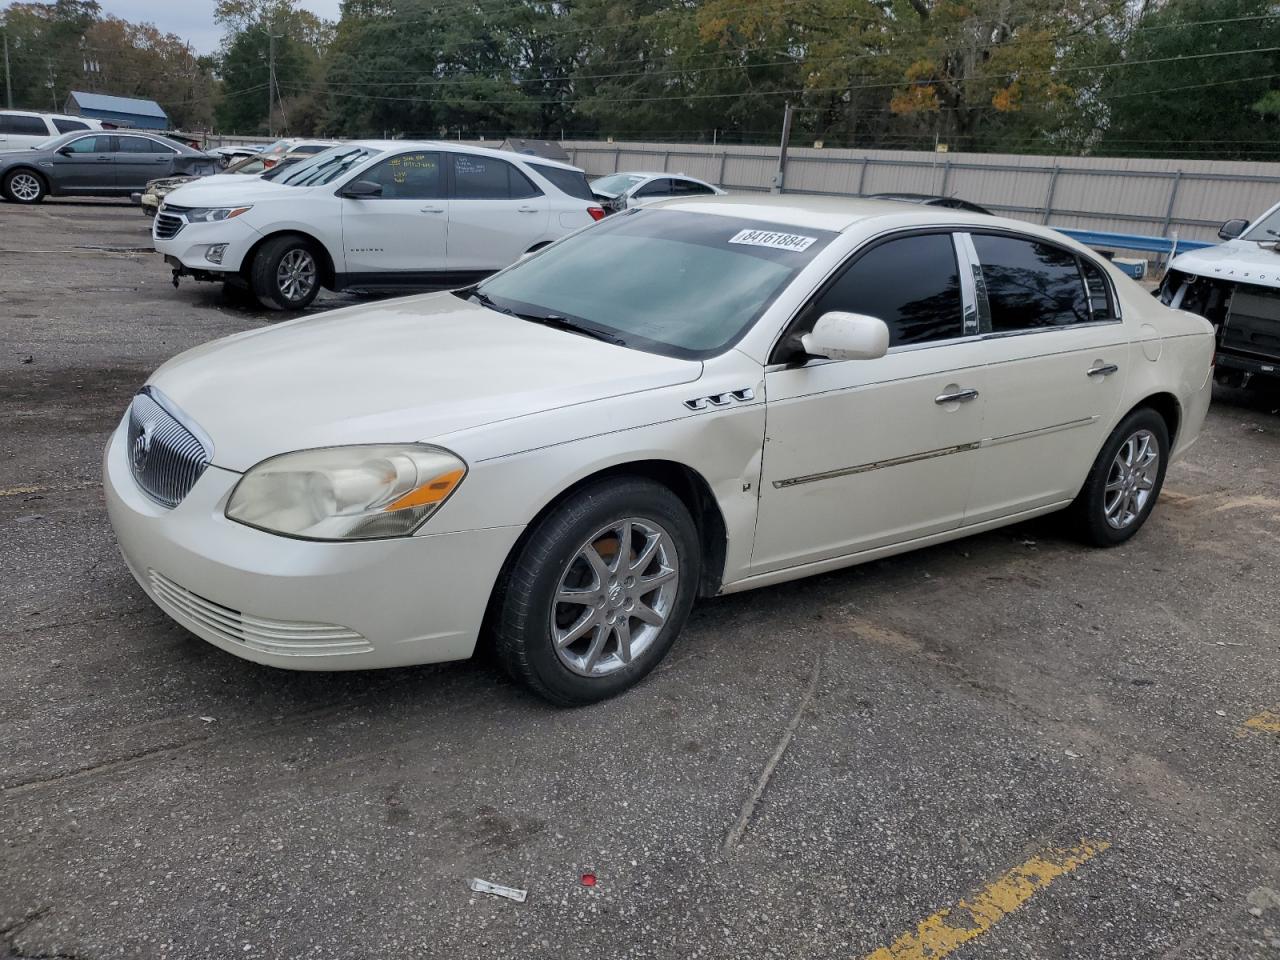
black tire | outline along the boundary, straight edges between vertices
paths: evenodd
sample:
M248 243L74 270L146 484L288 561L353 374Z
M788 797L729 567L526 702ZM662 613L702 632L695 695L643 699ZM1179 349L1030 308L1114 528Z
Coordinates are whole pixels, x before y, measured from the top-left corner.
M321 287L320 255L313 244L303 237L284 236L270 239L258 249L248 271L249 286L261 305L271 310L300 310L309 305L316 297ZM309 263L309 284L303 292L293 296L287 279L280 273L287 257L292 262Z
M41 202L48 193L47 183L39 173L26 168L20 168L9 171L0 185L6 198L14 202L29 205Z
M663 659L688 617L702 572L697 527L682 501L667 488L648 479L623 477L602 480L579 489L544 516L530 532L508 569L495 601L491 623L496 657L509 674L537 694L559 706L585 705L615 696L641 680ZM582 604L553 602L564 578L590 571L578 552L593 543L600 558L611 568L620 558L621 523L634 519L632 545L644 548L656 535L665 549L674 549L676 575L666 581L675 584L674 595L642 590L655 573L669 568L658 557L636 572L642 583L627 593L599 580L600 608ZM553 615L564 622L563 630L591 618L592 625L582 642L590 649L597 629L606 631L594 669L609 669L601 675L586 675L581 670L589 662L590 650L583 651L576 640L559 653L552 635ZM609 616L625 621L627 635L642 649L627 663L622 656L619 631L604 621ZM665 621L652 628L631 612L633 603L666 607ZM613 558L602 546L612 536ZM580 658L577 671L564 661ZM618 580L625 584L631 580L620 570Z
M1150 407L1133 410L1114 430L1098 455L1079 494L1070 509L1074 530L1083 541L1099 547L1110 547L1125 542L1141 528L1157 502L1168 464L1170 441L1167 424L1162 416ZM1123 495L1123 490L1108 490L1108 485L1120 482L1124 474L1117 462L1120 452L1132 438L1140 438L1145 432L1154 440L1158 454L1154 476L1141 479L1133 489L1138 490L1143 483L1152 482L1145 500L1136 511L1122 505L1113 511L1118 526L1108 518L1108 507L1117 504L1116 498Z

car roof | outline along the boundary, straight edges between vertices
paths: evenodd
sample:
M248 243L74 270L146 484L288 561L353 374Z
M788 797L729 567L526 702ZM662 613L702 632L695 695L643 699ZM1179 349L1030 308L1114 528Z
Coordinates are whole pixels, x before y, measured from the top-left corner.
M371 148L384 151L408 149L445 149L452 152L467 152L507 160L516 159L530 164L548 166L581 173L581 169L572 164L508 150L501 150L477 146L471 143L433 140L396 140L362 139L358 140L344 141L352 145Z
M792 226L807 227L839 232L863 221L879 218L893 218L896 225L976 225L1006 228L1053 238L1058 243L1063 239L1049 229L1025 222L944 207L907 204L900 201L792 194L738 195L659 200L654 207L725 216L731 216Z
M601 178L609 176L629 176L647 178L673 178L684 179L699 182L706 182L682 172L663 171L659 172L635 171L619 171L612 174L602 174Z

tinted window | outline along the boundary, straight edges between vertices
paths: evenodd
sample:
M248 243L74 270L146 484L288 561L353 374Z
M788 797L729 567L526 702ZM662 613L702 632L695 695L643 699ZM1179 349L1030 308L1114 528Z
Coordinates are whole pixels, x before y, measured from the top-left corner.
M1110 286L1100 268L1086 259L1081 259L1080 263L1085 280L1093 320L1097 322L1115 320L1116 318L1110 301Z
M658 178L646 184L637 190L634 196L637 198L643 198L666 197L671 195L672 181L668 178Z
M306 155L310 155L319 153L329 149L329 146L322 144L315 144L311 145L302 145L295 148L290 152Z
M173 150L158 142L142 137L122 136L118 138L118 152L129 153L156 154L173 154Z
M1075 254L1052 245L1010 237L974 234L972 239L982 266L982 274L990 307L992 331L1001 332L1087 322L1091 319L1083 281Z
M531 163L530 167L550 182L558 189L569 196L579 199L588 200L594 200L594 196L583 172Z
M500 159L468 154L452 154L454 175L454 197L460 199L516 199L538 196L540 192L527 177L510 164Z
M78 130L85 130L90 129L88 125L80 121L59 119L55 118L53 122L56 129L59 133L66 133Z
M712 195L715 192L709 187L700 183L686 180L673 180L672 195L679 196Z
M111 142L113 138L109 136L88 136L72 140L63 147L76 154L90 153L104 153L113 152Z
M859 257L819 298L811 308L805 321L808 326L825 312L842 311L871 315L883 319L890 329L890 345L918 343L957 337L963 333L963 310L959 273L952 240L949 234L929 234L901 238L878 245Z
M392 157L378 164L365 174L358 177L359 180L367 180L380 184L383 188L381 197L388 199L436 199L444 196L443 179L440 153L432 151L403 154Z
M39 117L12 115L0 116L0 132L18 135L34 135L44 137L48 137L48 130L43 119Z

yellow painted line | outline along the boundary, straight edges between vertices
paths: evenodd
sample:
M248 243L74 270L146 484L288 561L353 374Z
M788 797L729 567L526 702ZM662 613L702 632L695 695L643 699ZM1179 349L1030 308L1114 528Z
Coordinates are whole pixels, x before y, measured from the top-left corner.
M1274 709L1265 709L1244 721L1240 728L1239 735L1243 736L1252 731L1280 734L1280 704Z
M887 947L882 947L867 955L863 960L939 960L966 943L982 935L1001 919L1025 903L1038 891L1048 887L1055 880L1071 872L1110 846L1109 842L1098 840L1084 840L1067 849L1055 848L1038 854L986 886L973 897L941 910L919 923L915 931L905 933Z
M17 486L6 488L0 488L0 498L24 495L60 492L69 492L93 488L101 485L99 481L87 481L82 483L58 486L30 485Z
M45 491L47 488L37 485L19 486L7 488L0 488L0 497L8 497L27 494L37 493Z

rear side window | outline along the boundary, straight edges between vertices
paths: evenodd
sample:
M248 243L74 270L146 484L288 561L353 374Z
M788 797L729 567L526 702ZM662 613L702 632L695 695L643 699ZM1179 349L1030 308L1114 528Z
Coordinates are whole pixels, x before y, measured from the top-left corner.
M1092 318L1079 263L1075 255L1059 247L1026 239L994 235L972 234L972 240L980 261L982 275L990 308L992 332L1005 332L1089 322Z
M710 195L714 194L714 190L703 184L687 180L673 180L671 193L675 196L687 196Z
M963 332L963 308L959 273L952 237L944 233L909 236L882 243L858 257L819 298L811 308L806 325L811 326L824 312L839 311L866 314L883 320L890 329L890 346L936 341L959 337Z
M48 129L43 119L39 117L15 115L0 115L0 133L5 133L17 135L35 135L48 138Z
M500 159L468 154L451 154L454 174L454 197L458 199L521 199L540 195L541 191L522 173L511 164Z
M89 129L89 125L81 121L71 120L67 120L59 118L54 118L52 122L59 133L66 133L81 130L85 130Z
M122 136L118 138L118 152L141 154L165 154L172 155L175 151L161 143L143 137Z
M1081 258L1080 262L1086 286L1093 322L1112 321L1117 319L1110 297L1110 285L1099 267L1086 259Z
M549 166L530 162L529 166L563 193L574 198L591 201L595 199L584 172Z

